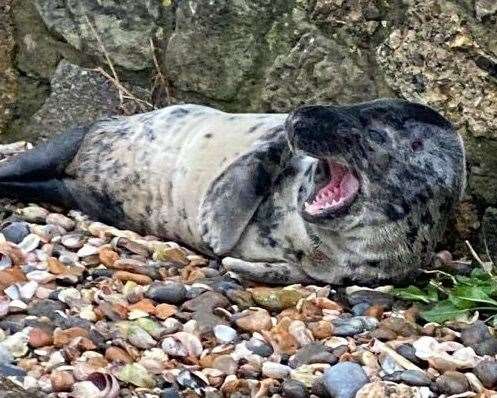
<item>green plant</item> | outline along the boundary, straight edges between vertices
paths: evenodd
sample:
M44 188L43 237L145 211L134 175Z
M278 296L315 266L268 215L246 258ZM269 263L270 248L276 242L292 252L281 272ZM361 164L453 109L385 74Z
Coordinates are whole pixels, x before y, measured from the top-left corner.
M441 323L459 318L463 316L470 316L473 312L477 311L488 316L487 321L497 319L497 270L492 262L483 262L474 251L471 245L467 242L469 248L478 265L472 271L469 276L454 275L441 271L431 271L436 276L423 288L412 286L394 289L393 293L396 297L406 300L420 302L423 308L421 315L426 321Z

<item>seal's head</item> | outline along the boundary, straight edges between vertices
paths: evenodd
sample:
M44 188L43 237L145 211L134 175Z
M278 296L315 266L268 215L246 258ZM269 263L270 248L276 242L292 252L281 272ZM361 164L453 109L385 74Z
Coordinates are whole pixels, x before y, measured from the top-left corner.
M317 262L308 266L306 270L313 277L330 282L348 278L360 282L400 279L430 261L432 253L444 230L447 220L463 191L465 176L465 160L462 140L448 121L438 113L425 105L392 99L385 99L346 106L307 106L297 109L289 115L285 125L290 148L314 159L310 181L303 182L300 197L301 214L316 242ZM328 261L342 268L327 266ZM337 251L342 258L336 259Z

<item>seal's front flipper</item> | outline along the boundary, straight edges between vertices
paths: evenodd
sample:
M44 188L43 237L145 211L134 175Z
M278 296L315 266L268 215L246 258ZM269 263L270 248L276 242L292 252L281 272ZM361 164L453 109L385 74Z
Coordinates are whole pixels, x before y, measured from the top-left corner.
M81 142L88 129L83 127L78 127L61 134L44 143L43 143L28 151L23 153L15 158L0 165L0 181L15 181L19 182L48 180L62 175L65 168L73 158L78 150ZM2 192L0 190L0 197Z
M288 158L289 148L283 130L278 130L269 138L256 142L253 147L230 164L214 181L207 192L202 202L200 210L200 224L202 239L208 244L215 254L220 255L225 254L234 247L264 198L268 196L274 183Z
M73 199L73 195L71 194L63 180L51 179L50 180L40 181L15 182L5 181L0 181L0 197L15 199L21 200L25 202L45 202L63 206L68 208L73 207L76 203Z
M302 284L316 282L312 278L300 271L297 266L286 263L250 262L230 257L225 257L222 261L224 267L227 271L231 271L239 275L241 278L256 282L268 283L278 285L284 285L301 283Z

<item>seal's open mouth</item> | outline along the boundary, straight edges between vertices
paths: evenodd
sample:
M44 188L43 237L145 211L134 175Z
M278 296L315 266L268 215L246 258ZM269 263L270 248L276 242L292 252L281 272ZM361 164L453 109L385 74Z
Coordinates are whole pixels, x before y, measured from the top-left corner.
M344 209L351 205L356 197L359 191L360 184L358 179L350 169L342 164L332 160L323 160L329 172L329 180L326 185L316 191L304 204L304 210L310 215L317 216L333 214L340 210Z

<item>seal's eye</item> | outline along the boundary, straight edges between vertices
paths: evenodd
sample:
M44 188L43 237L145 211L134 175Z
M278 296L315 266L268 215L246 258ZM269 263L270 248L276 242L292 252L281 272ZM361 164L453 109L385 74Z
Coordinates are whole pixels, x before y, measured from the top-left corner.
M416 152L419 151L421 151L423 148L423 141L420 139L415 139L411 144L411 149Z

